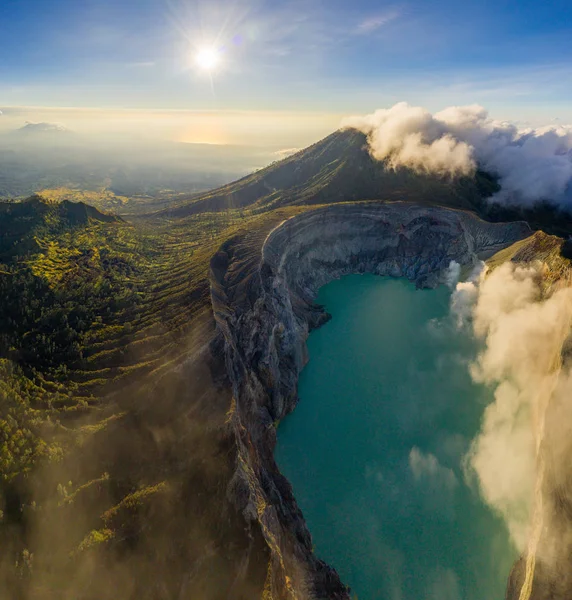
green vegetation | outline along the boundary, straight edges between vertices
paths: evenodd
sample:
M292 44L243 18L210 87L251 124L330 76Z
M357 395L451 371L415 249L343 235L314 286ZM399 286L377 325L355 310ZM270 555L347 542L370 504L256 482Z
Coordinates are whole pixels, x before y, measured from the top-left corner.
M506 206L491 203L483 198L475 204L475 211L484 219L494 222L504 222L522 220L527 221L533 230L541 230L549 234L566 238L572 236L572 220L569 212L564 211L546 202L542 202L530 207Z
M172 225L136 226L118 220L106 221L90 217L78 223L62 219L58 211L52 209L42 218L26 218L26 230L22 227L16 241L0 239L0 255L5 257L0 266L0 291L3 301L0 307L0 354L23 368L26 375L54 386L65 381L67 393L66 408L81 407L83 400L92 403L108 388L126 376L151 371L176 352L177 343L188 328L193 317L208 305L208 262L222 239L257 217L235 214L200 215ZM35 198L28 208L32 212L54 206Z
M142 194L121 195L116 193L107 187L103 186L97 189L89 190L67 187L47 188L39 191L38 195L50 202L59 203L65 201L88 204L102 211L120 215L133 215L153 212L167 207L177 200L179 193L166 190L157 192L152 195Z
M29 575L30 569L52 571L54 565L78 560L81 555L133 539L147 522L146 511L158 509L171 492L164 473L143 464L135 469L125 457L126 466L115 464L116 456L84 465L83 456L91 457L109 435L117 442L137 417L126 402L142 394L152 382L184 361L192 343L201 344L200 331L203 326L211 331L209 272L210 259L224 240L246 229L261 237L283 219L303 209L297 208L258 214L248 210L201 214L175 221L138 221L131 223L102 213L87 205L33 196L28 202L0 205L0 429L0 543L7 549L16 583ZM70 531L53 556L26 540L26 531L37 515ZM49 482L34 492L37 478L47 477Z
M39 190L38 194L45 199L51 202L61 202L65 200L89 204L103 211L122 212L130 202L130 198L116 194L107 188L102 188L99 190L90 190L74 189L66 187L60 187L56 188Z
M359 133L342 131L291 158L226 187L196 198L177 196L178 207L152 215L121 218L100 210L135 214L141 206L160 208L175 196L157 196L155 204L114 193L101 186L97 192L64 187L50 189L23 202L0 202L0 542L4 558L0 565L0 592L6 587L14 598L60 599L62 578L72 581L81 557L103 554L112 563L126 547L134 548L143 530L167 527L174 537L181 523L171 513L185 511L190 498L214 524L219 522L218 505L200 491L209 488L224 497L230 477L227 442L194 430L195 422L209 425L213 402L230 425L235 409L234 401L208 380L211 396L195 380L178 380L176 374L190 354L201 351L215 327L210 307L209 261L225 240L241 234L241 251L258 248L270 230L288 217L326 202L370 199L409 200L478 209L483 214L490 210L483 197L496 191L496 182L480 172L475 180L452 181L387 171L370 160ZM533 255L544 252L557 268L563 241L547 241L536 234ZM192 447L201 455L197 472L182 474L181 458ZM193 551L159 547L160 556L186 561ZM208 537L199 518L184 521L200 540ZM32 572L44 574L41 584L30 596L28 586ZM48 539L35 539L29 532L40 522ZM147 596L116 593L117 597L159 598L150 590ZM527 252L531 245L523 245L510 251ZM155 550L143 546L143 553L150 558ZM186 404L185 394L194 394L191 407Z
M92 530L81 542L78 547L78 552L84 552L87 550L91 549L95 546L106 542L110 540L115 536L112 530L105 528L98 530Z
M30 379L26 378L21 370L12 362L6 359L0 359L0 476L4 481L8 481L20 474L28 473L36 461L42 457L56 460L61 451L57 444L49 445L40 437L42 426L46 425L45 420L47 416L46 411L35 407L41 405L48 395L57 398L57 393L49 394L41 387L34 384Z

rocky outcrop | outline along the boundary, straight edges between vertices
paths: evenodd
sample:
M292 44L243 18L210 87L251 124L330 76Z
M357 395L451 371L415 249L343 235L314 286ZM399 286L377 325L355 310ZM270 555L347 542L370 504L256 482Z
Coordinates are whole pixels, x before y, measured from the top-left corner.
M496 224L486 223L469 213L434 207L423 207L402 203L356 203L330 206L306 212L284 222L269 233L261 248L243 236L228 240L213 258L211 264L211 296L218 329L224 340L226 368L232 387L233 403L228 417L236 438L238 451L237 468L228 492L230 498L241 510L248 522L261 529L272 556L265 592L267 599L290 598L350 598L350 593L335 571L313 554L311 537L288 482L280 473L273 458L276 435L275 424L296 406L298 376L307 359L305 342L310 330L329 318L322 308L313 303L317 290L332 279L351 273L371 273L407 278L421 287L433 287L439 283L451 260L468 265L529 235L531 229L524 223Z

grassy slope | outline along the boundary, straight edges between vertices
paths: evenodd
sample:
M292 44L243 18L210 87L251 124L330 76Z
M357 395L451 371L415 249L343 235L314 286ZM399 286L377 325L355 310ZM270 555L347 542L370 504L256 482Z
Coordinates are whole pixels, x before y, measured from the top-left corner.
M235 212L197 215L177 223L134 226L122 221L102 222L92 218L76 225L64 221L48 211L48 217L40 219L25 232L21 228L16 247L11 236L0 249L0 287L4 300L2 307L2 356L13 363L35 382L40 381L51 390L66 390L65 398L58 398L57 404L76 410L97 404L99 398L123 383L166 367L187 353L179 343L193 328L195 319L208 311L210 305L208 275L208 261L223 240L244 229L263 229L265 224L282 220L300 209L287 209L253 216ZM31 212L44 211L49 205L35 201Z
M63 186L55 188L47 188L39 191L38 195L52 202L61 202L65 200L72 202L83 202L103 211L119 215L133 215L161 210L177 202L178 193L165 191L152 195L134 195L128 196L116 194L105 186L97 190L87 190Z
M199 476L199 486L224 490L230 475L227 457L220 454L221 441L205 442L204 429L219 427L231 400L222 393L204 393L212 388L208 373L197 372L190 377L199 394L188 417L181 401L194 391L171 373L210 339L214 326L210 309L208 272L210 259L223 240L242 231L262 238L279 222L305 208L288 208L262 214L235 212L197 215L171 223L157 222L134 225L74 206L71 220L66 206L35 199L29 204L5 210L16 234L0 239L0 364L0 504L0 543L7 549L5 564L0 563L0 589L22 590L31 574L23 566L29 553L35 555L36 571L60 574L70 555L75 569L100 546L120 553L126 539L135 539L142 527L149 528L161 509L172 513L173 528L181 530L174 515L194 502L207 522L220 520L220 515L206 516L213 507L201 505L201 498L188 493L180 474L185 458L218 463ZM41 541L26 538L37 513L42 515L41 531L67 530L55 549ZM39 578L38 597L48 598L63 584L54 575ZM180 429L180 441L162 444L162 438ZM195 550L190 547L178 557L190 560ZM200 530L188 539L200 539L212 533ZM161 380L161 392L151 393L152 385ZM163 539L161 533L148 534L151 539Z

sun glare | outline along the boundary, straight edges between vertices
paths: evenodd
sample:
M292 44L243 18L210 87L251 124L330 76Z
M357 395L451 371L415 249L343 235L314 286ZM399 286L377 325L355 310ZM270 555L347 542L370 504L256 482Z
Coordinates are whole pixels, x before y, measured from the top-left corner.
M197 54L195 59L198 66L203 70L207 71L211 71L216 68L220 61L220 55L218 51L213 48L202 48Z

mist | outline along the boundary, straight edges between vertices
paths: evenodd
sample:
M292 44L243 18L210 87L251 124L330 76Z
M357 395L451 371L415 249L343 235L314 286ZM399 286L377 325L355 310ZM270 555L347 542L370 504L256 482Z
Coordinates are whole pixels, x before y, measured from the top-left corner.
M154 195L166 191L194 193L220 186L266 165L275 160L271 149L226 145L183 143L164 140L141 139L134 136L115 134L78 133L56 123L41 122L26 124L21 128L0 134L0 197L14 198L27 196L44 189L63 187L90 190L108 189L118 195Z
M371 155L394 169L406 167L418 172L430 173L447 177L471 176L480 168L498 177L501 189L490 199L494 202L530 206L541 201L547 201L569 209L572 204L572 126L554 125L537 128L522 128L512 123L493 120L486 109L478 105L450 107L434 114L425 109L402 102L387 109L380 109L369 115L350 117L343 122L343 126L356 128L367 135Z
M23 107L3 107L0 116L0 198L20 198L45 189L60 187L99 191L104 188L118 195L156 195L163 192L196 193L215 188L240 178L287 156L298 148L316 141L336 128L341 116L324 113L291 113L252 111L198 111Z
M518 266L509 262L471 281L458 284L452 299L452 310L461 323L469 324L475 335L483 341L483 348L470 368L474 381L494 387L494 401L485 409L480 431L473 441L465 460L466 476L476 484L483 498L504 520L516 546L526 557L526 571L534 575L535 564L541 563L550 573L557 574L563 568L556 557L568 556L562 549L572 542L572 534L562 511L568 482L569 459L572 443L569 424L572 417L572 366L566 356L572 322L572 288L566 287L546 291L543 287L543 265Z

